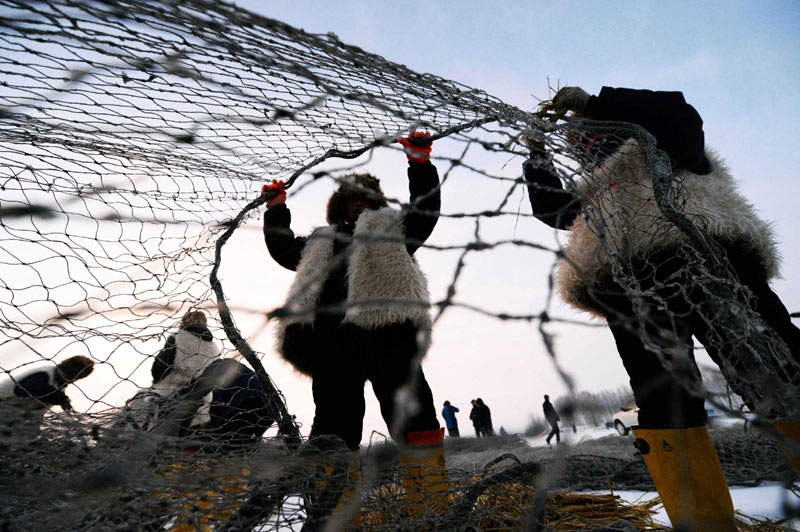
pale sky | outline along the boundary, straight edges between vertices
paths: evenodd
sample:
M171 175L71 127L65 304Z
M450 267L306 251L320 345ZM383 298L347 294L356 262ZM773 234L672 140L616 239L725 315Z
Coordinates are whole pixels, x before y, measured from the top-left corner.
M745 193L764 218L773 222L784 258L783 276L773 285L791 311L800 311L800 279L790 266L800 260L800 249L792 214L800 188L800 153L791 148L800 114L797 98L800 93L800 10L795 2L513 2L491 3L474 1L404 2L266 2L238 0L236 5L316 34L333 32L343 41L420 72L426 72L482 90L524 110L534 110L537 99L549 98L548 85L578 85L595 95L603 85L682 91L704 118L707 144L724 157ZM503 322L451 308L435 329L432 349L423 367L439 411L445 398L461 408L461 431L470 433L469 400L480 396L492 409L496 429L523 430L531 416L540 416L543 393L556 397L567 391L543 348L535 325ZM463 299L493 310L541 310L551 258L547 253L504 249L500 260L473 258L458 286ZM598 321L595 328L552 326L561 367L575 379L578 390L600 391L628 383L610 334ZM287 397L288 410L298 415L307 434L313 412L309 380L295 378L273 355L265 357L265 365ZM254 255L247 268L262 267L271 284L269 296L251 291L244 305L250 308L280 303L277 285L289 286L292 274L272 265L266 252L260 253L257 229L240 235ZM298 235L324 222L324 204L330 188L288 198ZM496 228L508 238L514 234L547 244L555 243L553 232L531 218L519 218ZM452 277L452 262L422 251L419 255L435 297ZM457 213L476 189L453 182L443 188L443 212ZM385 153L386 167L398 198L406 199L403 154ZM387 433L369 384L363 444L367 442L372 429ZM459 229L440 222L430 241L438 243L469 240L470 233L458 238ZM587 316L572 312L557 301L553 304L560 316L587 321ZM526 197L514 196L522 213L531 213ZM521 160L511 160L503 175L518 173ZM253 341L257 348L268 350L268 332Z

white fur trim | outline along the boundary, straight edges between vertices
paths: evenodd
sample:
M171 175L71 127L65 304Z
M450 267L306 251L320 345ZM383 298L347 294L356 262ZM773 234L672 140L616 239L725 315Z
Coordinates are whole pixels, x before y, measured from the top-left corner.
M302 250L295 277L289 289L284 306L289 315L279 319L275 334L275 350L282 354L282 347L286 329L289 325L297 323L306 324L312 324L314 317L313 311L321 294L325 281L329 274L327 266L333 256L334 243L336 231L332 225L315 229L308 238Z
M181 330L175 336L175 345L176 349L175 358L171 369L163 379L149 389L163 397L169 395L191 383L194 379L198 377L207 366L220 357L221 351L217 344L213 341L205 341L197 335L185 330ZM204 424L210 421L209 411L212 395L208 393L190 425Z
M347 258L348 306L344 321L369 330L410 320L421 330L430 330L429 296L426 278L406 249L400 212L389 207L378 210L367 210L360 215L355 227L351 249ZM296 323L313 324L314 311L329 273L329 265L333 257L335 227L330 226L316 229L306 242L285 306L290 314L280 320L276 333L276 348L280 352L287 325Z
M285 306L290 315L282 320L284 326L294 323L313 323L313 311L320 296L325 282L329 276L328 265L333 257L334 243L336 231L332 225L315 229L307 240L301 254L301 258L297 268L295 278L289 290Z
M601 165L579 183L578 190L582 197L585 212L570 225L570 235L556 274L559 291L566 302L582 310L595 311L584 296L586 286L596 281L599 276L609 273L613 262L643 256L650 252L685 240L685 235L660 212L654 196L651 174L645 152L634 139L629 139ZM771 225L758 217L753 207L739 192L726 166L715 154L708 152L712 170L708 175L697 175L685 170L677 173L674 178L673 204L679 211L712 236L747 243L761 260L770 279L779 274L779 256Z
M362 212L355 226L353 249L348 259L348 309L344 320L369 330L410 320L420 329L429 330L431 326L429 307L430 296L427 287L427 280L414 259L407 251L404 236L404 229L398 212L390 208Z
M44 405L41 401L27 397L23 398L15 395L14 391L19 382L36 373L47 373L48 383L55 388L55 366L50 365L42 367L36 367L27 369L20 372L16 372L0 381L0 400L20 399L24 401L32 401L39 405Z

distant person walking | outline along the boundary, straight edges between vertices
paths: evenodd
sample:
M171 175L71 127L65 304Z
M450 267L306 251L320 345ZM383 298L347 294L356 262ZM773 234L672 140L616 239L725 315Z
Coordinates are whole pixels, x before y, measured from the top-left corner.
M460 436L457 419L456 420L455 414L460 410L451 404L448 399L444 403L444 407L442 411L442 415L445 421L449 436L455 438L461 437Z
M484 437L494 436L494 432L490 409L483 401L480 397L475 400L478 407L479 424Z
M549 395L544 395L543 411L545 418L551 427L551 431L545 440L549 446L553 436L555 435L557 444L560 444L560 430L557 422L561 420L549 399Z

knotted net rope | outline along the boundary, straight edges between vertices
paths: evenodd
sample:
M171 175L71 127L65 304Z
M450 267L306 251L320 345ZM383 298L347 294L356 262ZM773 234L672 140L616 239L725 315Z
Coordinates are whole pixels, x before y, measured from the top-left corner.
M256 214L269 196L258 195L262 183L281 178L295 191L324 181L337 182L377 151L397 149L394 139L421 128L449 147L434 158L444 183L460 172L502 189L499 201L461 212L443 212L441 218L472 221L474 233L425 248L459 257L445 297L433 304L435 324L448 309L459 307L504 321L517 320L538 324L544 347L558 365L557 349L547 327L556 320L577 328L596 325L551 316L549 295L542 308L523 313L459 300L457 287L473 255L513 245L560 257L559 246L512 236L488 239L481 232L495 218L513 216L537 223L511 200L524 186L517 166L528 156L519 134L542 133L562 180L573 186L591 163L568 142L569 132L590 132L601 126L588 121L554 122L506 104L484 92L428 74L420 74L326 35L313 35L217 1L0 1L0 269L0 356L4 381L78 353L92 357L103 382L77 381L68 390L91 400L86 411L12 419L3 411L1 516L9 529L120 530L138 529L309 530L330 527L332 510L353 481L350 455L332 442L305 442L277 383L236 326L237 305L228 299L219 273L227 240ZM480 445L448 442L448 511L416 514L409 509L393 444L372 446L361 455L361 496L335 516L341 526L359 512L365 529L417 529L437 523L443 530L540 529L560 523L567 529L627 529L617 519L636 520L635 510L609 516L564 514L549 489L604 489L612 476L617 487L650 486L641 461L628 450L577 449L553 456L537 455L512 438L502 441L514 451L505 463ZM213 385L148 403L148 425L124 401L147 386L154 355L185 312L204 308L225 355L240 356L255 371L268 398L275 424L256 447L229 449L189 426L203 397ZM740 387L757 386L761 402L789 417L797 389L775 382L749 382L740 375L797 374L797 365L780 339L767 330L737 292L742 290L703 231L680 214L680 187L673 187L668 164L646 132L628 124L602 124L603 131L637 139L647 150L661 209L682 230L712 281L706 287L718 304L718 341L736 352L746 372L722 368ZM774 441L753 432L729 440L745 446L730 470L751 472L740 483L785 475ZM643 322L638 327L646 346L663 351L663 338L653 339ZM638 288L619 263L615 279L635 292ZM287 308L260 309L269 317L285 315ZM413 210L403 199L389 197L391 203ZM569 368L557 367L570 386ZM676 375L686 370L675 361Z

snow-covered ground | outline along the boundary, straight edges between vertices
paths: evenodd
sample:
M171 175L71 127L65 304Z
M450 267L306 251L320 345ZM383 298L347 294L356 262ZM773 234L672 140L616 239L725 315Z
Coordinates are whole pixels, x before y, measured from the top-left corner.
M778 483L766 482L757 487L742 487L734 486L730 488L731 497L735 509L745 515L759 519L779 520L785 516L783 505L787 503L795 506L800 503L800 499ZM613 493L628 502L644 502L657 496L656 492L626 491L615 491ZM662 506L658 506L658 512L654 518L657 522L670 525L670 522ZM784 526L793 530L800 530L800 520L795 519L790 523L785 523Z
M800 507L800 497L776 482L765 482L756 487L748 487L734 486L730 488L734 508L743 514L751 517L774 520L782 519L786 515L785 506ZM569 427L562 427L561 435L562 443L573 444L610 435L617 435L616 429L611 428L578 426L576 433ZM655 492L630 491L625 490L614 490L614 494L629 502L641 502L649 500L657 496ZM531 447L547 446L546 440L547 432L525 439ZM670 521L662 507L658 507L659 511L655 518L659 522L670 526ZM783 525L793 530L800 530L800 519L796 519ZM800 494L800 483L795 483L795 488ZM551 441L551 446L555 446L555 437ZM591 493L608 493L608 491L602 492L595 491Z
M587 440L591 440L611 435L618 435L617 431L612 428L600 427L578 426L574 433L570 426L561 426L561 443L576 444ZM531 447L547 446L546 439L548 432L543 432L542 434L532 437L525 438ZM554 436L550 443L552 447L556 444Z

